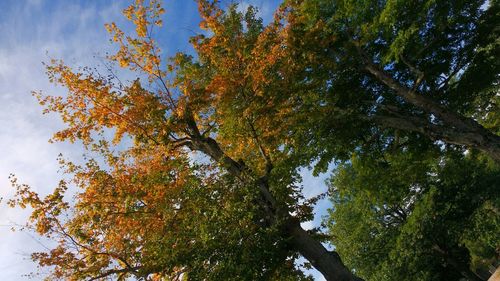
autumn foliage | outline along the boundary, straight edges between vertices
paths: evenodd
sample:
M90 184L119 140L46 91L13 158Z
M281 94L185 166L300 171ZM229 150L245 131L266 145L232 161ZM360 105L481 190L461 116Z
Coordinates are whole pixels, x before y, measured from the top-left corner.
M50 279L72 280L125 279L131 277L143 280L303 280L308 278L296 267L295 260L302 255L329 280L361 280L345 267L336 252L327 250L321 243L328 237L318 230L306 231L299 224L312 219L314 203L320 198L305 199L298 168L315 166L315 172L326 171L331 162L343 163L339 169L356 165L358 156L375 162L376 170L367 165L365 170L352 174L353 179L379 170L382 159L394 168L400 159L416 159L391 157L389 153L405 153L417 147L437 152L424 161L452 151L477 151L494 168L500 158L500 142L494 118L498 96L484 91L472 94L470 100L480 107L489 100L491 113L458 107L440 92L454 93L455 88L436 84L434 77L447 72L446 84L459 80L458 71L436 70L433 64L458 54L450 47L450 54L436 54L437 59L426 59L419 55L408 58L406 53L420 36L416 30L426 24L400 14L395 0L379 6L377 21L366 20L373 16L365 2L365 13L358 14L345 3L336 3L335 12L326 1L286 1L275 14L272 22L265 26L253 7L240 13L235 4L224 10L217 1L198 0L202 29L207 32L190 38L197 55L178 54L171 58L164 58L154 36L162 24L163 9L158 0L137 0L122 12L135 27L135 34L127 35L114 23L105 25L118 49L108 58L113 65L137 73L138 79L123 82L111 68L105 75L91 68L74 69L58 59L45 64L49 80L68 89L66 96L53 96L38 92L33 93L47 113L58 113L67 127L53 135L52 141L68 141L84 145L88 153L82 164L59 158L65 177L53 193L43 198L12 177L17 193L10 205L34 209L27 226L57 242L55 249L31 255L36 262L51 269ZM355 186L344 173L338 172L340 182L349 187ZM396 25L408 31L392 34L387 27ZM73 198L64 197L69 187L78 189ZM453 36L464 36L465 32L457 29ZM416 68L430 69L424 76ZM481 11L471 3L470 11ZM468 49L462 52L474 60Z

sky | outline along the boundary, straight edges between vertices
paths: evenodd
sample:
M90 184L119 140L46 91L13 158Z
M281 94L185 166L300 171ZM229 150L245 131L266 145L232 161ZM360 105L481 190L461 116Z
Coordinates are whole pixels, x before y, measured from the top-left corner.
M57 184L62 175L58 173L58 163L56 159L59 153L70 159L78 159L83 153L80 147L66 143L51 143L47 142L54 132L64 127L56 115L42 115L42 109L31 94L32 91L41 91L55 95L64 95L64 89L48 83L42 62L53 58L62 59L71 66L93 66L99 63L107 53L112 53L114 49L104 28L104 23L115 22L120 26L124 26L124 19L121 13L129 1L81 0L2 0L0 13L0 196L3 200L0 204L0 278L11 281L30 280L25 275L37 270L35 264L28 258L31 252L44 250L52 244L28 232L11 231L12 226L24 225L30 210L11 209L6 206L6 201L14 195L8 179L9 174L13 173L18 177L20 182L29 184L33 189L43 195L49 193ZM198 16L195 2L188 0L166 0L164 4L166 11L163 28L157 34L163 53L168 56L180 51L192 51L188 44L188 38L198 32ZM237 1L243 9L251 4L260 9L259 15L263 18L265 23L270 21L279 1L261 0ZM314 177L305 169L300 173L304 176L305 196L313 196L326 190L324 182L326 176ZM305 227L317 226L329 205L327 200L318 203L315 221L304 223ZM312 272L317 280L324 280L319 274ZM39 276L32 280L40 280ZM227 5L228 1L222 1Z

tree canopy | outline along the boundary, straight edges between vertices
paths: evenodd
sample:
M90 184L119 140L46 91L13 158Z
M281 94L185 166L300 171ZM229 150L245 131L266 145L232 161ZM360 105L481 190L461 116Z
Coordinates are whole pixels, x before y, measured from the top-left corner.
M68 89L66 96L34 94L46 111L59 114L67 127L55 134L52 140L77 142L89 152L83 164L60 157L61 168L69 177L44 198L11 177L17 192L10 205L34 208L27 226L58 243L54 250L32 254L34 260L51 271L50 280L144 279L148 280L309 280L295 263L301 255L328 280L487 280L489 267L499 261L500 149L499 97L500 7L498 1L385 1L287 0L275 11L274 20L265 26L253 6L242 12L235 4L223 9L217 1L199 0L200 27L207 31L190 39L196 54L181 53L165 59L154 36L162 23L163 8L157 0L137 0L122 12L135 26L135 34L126 34L114 23L105 25L119 50L108 58L113 65L137 73L137 80L123 81L111 70L104 74L92 68L74 68L57 59L46 63L49 80ZM299 168L312 167L315 173L331 172L329 196L334 204L326 220L327 229L304 230L299 223L312 220L316 198L304 198ZM74 198L63 197L70 185L79 188ZM326 250L324 241L335 245L335 251Z

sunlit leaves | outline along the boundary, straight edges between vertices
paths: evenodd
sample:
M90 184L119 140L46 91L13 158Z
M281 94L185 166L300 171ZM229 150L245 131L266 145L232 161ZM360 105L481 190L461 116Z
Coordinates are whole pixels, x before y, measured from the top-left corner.
M112 40L119 44L119 51L114 55L109 57L112 60L118 62L121 67L130 68L130 69L144 72L149 75L150 81L165 75L161 69L160 50L156 43L152 38L153 27L162 25L161 16L165 11L157 0L153 0L149 1L148 5L144 5L144 0L138 0L123 11L125 17L135 25L136 37L129 36L125 36L124 32L114 23L106 24L106 28L112 36Z
M216 137L228 155L245 162L256 177L269 172L274 161L276 172L269 176L276 197L302 218L311 218L311 208L297 203L293 198L301 198L298 186L299 177L294 166L280 161L279 150L283 127L292 111L288 108L286 97L268 94L272 91L279 93L285 89L284 73L271 76L284 52L274 44L285 39L276 36L280 25L274 25L265 31L253 8L242 14L233 5L227 13L214 4L200 0L200 10L205 22L201 24L215 33L212 37L194 37L193 43L198 52L198 59L181 53L170 60L166 71L161 70L160 52L152 36L152 27L160 25L163 9L154 1L146 5L141 0L124 10L125 17L136 26L136 37L126 36L114 22L106 26L119 50L110 59L122 67L147 74L149 84L139 79L123 83L114 75L103 76L98 70L89 68L73 69L61 61L53 60L45 66L50 80L67 88L66 96L52 96L39 92L34 94L47 113L54 112L60 115L66 127L53 136L54 141L82 142L92 155L96 155L79 164L60 158L61 170L70 177L69 184L79 189L73 198L64 198L65 182L53 194L43 199L26 186L18 185L17 199L11 203L22 207L29 205L35 210L27 226L42 234L54 237L59 245L52 250L34 254L33 258L41 265L53 267L51 277L58 279L117 278L135 277L157 280L174 276L184 276L193 279L207 278L217 280L236 277L251 280L270 278L300 278L301 273L294 269L294 257L279 226L266 225L267 214L262 210L254 179L244 183L225 173L224 168L216 163L193 164L185 145L194 134ZM166 80L166 72L175 73L175 79ZM261 65L268 59L272 64Z

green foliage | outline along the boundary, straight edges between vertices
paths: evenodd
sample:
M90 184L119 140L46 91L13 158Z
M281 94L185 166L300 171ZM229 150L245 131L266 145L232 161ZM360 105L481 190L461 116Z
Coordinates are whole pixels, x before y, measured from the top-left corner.
M459 118L470 117L494 133L498 133L498 91L500 66L497 59L500 53L498 19L499 4L495 1L393 1L319 1L290 1L292 7L287 18L291 23L288 42L294 63L302 66L297 73L294 95L301 100L297 116L297 124L304 124L304 129L297 129L296 137L297 147L308 147L307 154L320 160L318 168L322 171L330 160L348 160L352 152L360 149L380 128L395 127L409 131L417 131L432 139L443 139L440 134L454 127L435 114L435 110L414 103L395 93L393 89L366 71L366 63L374 63L400 85L423 96L453 112L462 114ZM439 128L439 133L432 132L431 127ZM406 125L409 120L413 125Z
M482 273L486 266L499 260L498 220L498 164L487 161L489 154L482 154L471 147L465 148L439 134L455 130L461 125L451 124L427 105L436 103L449 114L460 114L456 119L478 122L498 138L499 45L498 36L499 2L493 1L326 1L292 1L288 19L291 23L289 44L294 61L308 70L298 73L296 96L304 101L298 109L294 151L300 159L315 159L317 171L325 171L331 161L337 161L331 184L333 208L328 219L332 242L346 263L366 280L457 280L465 277L460 268ZM383 81L366 67L373 64L393 81ZM407 97L412 93L428 98L426 106ZM408 90L404 96L402 88Z
M459 152L450 151L440 156L438 148L406 146L402 149L385 151L380 159L362 155L354 156L352 161L339 166L331 182L333 206L328 223L331 235L339 253L343 256L347 264L351 265L360 275L368 280L457 280L461 278L460 271L470 267L473 272L480 269L497 258L498 241L498 216L494 212L498 207L500 172L499 167L474 154L463 155Z

